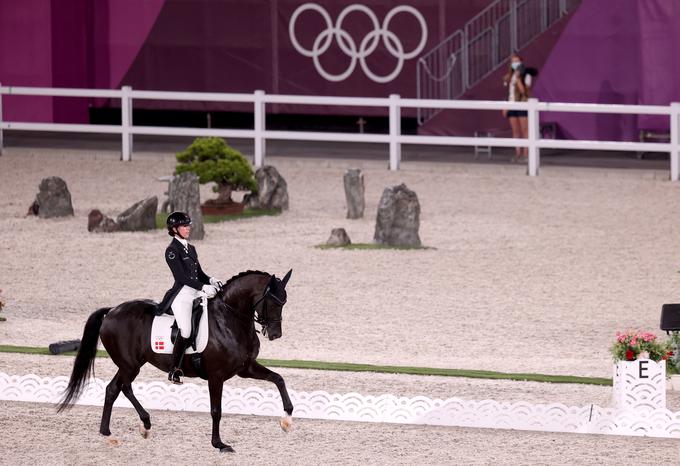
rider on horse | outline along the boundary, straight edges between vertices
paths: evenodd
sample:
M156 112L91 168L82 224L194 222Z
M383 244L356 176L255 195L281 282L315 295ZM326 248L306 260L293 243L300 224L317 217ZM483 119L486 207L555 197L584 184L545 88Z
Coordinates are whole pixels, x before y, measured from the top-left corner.
M200 296L200 292L205 293L211 299L223 285L220 281L205 274L199 263L195 247L188 243L192 222L189 216L183 212L173 212L167 218L166 224L168 233L173 239L165 251L165 259L173 275L175 282L172 288L167 291L160 306L164 311L169 306L174 314L179 330L173 350L172 359L172 366L167 379L178 385L182 383L180 377L183 373L181 369L183 356L188 344L192 329L191 319L193 301Z

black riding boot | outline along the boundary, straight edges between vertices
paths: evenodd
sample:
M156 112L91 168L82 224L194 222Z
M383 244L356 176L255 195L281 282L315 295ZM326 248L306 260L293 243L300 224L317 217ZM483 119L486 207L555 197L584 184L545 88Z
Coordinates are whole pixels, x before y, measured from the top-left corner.
M168 380L175 384L182 384L180 377L184 375L181 369L182 365L183 356L187 346L188 339L183 338L180 333L178 333L173 350L173 354L172 355L173 359L172 368L168 376Z

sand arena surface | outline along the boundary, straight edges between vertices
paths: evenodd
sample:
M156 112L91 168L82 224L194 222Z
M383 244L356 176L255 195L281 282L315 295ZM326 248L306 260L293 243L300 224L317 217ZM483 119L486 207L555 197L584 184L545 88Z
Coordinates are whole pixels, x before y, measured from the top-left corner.
M383 162L280 158L267 159L279 169L290 185L291 209L280 216L206 225L207 238L196 245L206 272L225 279L245 269L260 269L282 275L290 268L294 270L284 315L284 338L263 344L261 357L306 359L603 376L611 376L609 348L616 330L631 328L657 329L661 303L677 301L680 261L678 230L680 186L664 181L667 172L550 168L534 179L524 176L522 167L418 163L408 163L399 172L389 172ZM113 216L145 196L162 195L167 185L155 179L173 172L173 154L137 153L131 163L122 163L115 152L10 148L0 160L0 212L6 228L0 247L0 281L9 320L0 326L0 341L7 344L44 345L54 341L80 337L86 317L97 308L136 298L160 298L173 281L162 256L169 237L162 230L148 233L90 234L86 229L88 211L96 207ZM354 242L371 242L376 208L383 187L402 182L417 192L422 206L421 235L424 244L437 249L421 251L354 251L314 249L325 241L333 227L345 227ZM63 176L72 194L76 217L52 220L24 216L43 176ZM346 221L342 175L346 167L362 167L366 183L366 219ZM202 199L212 196L209 186L203 186Z
M299 419L295 421L295 430L288 435L282 432L276 419L244 416L228 416L222 418L222 439L237 451L233 454L220 454L210 446L210 417L205 413L151 411L152 437L144 441L138 432L136 415L132 409L114 409L111 427L119 446L111 446L97 432L101 408L76 406L66 414L57 415L51 405L11 402L0 402L0 445L11 446L11 455L0 456L0 464L66 465L79 464L113 465L126 464L247 464L300 465L304 464L359 465L469 464L477 465L556 464L644 464L655 465L671 463L678 440L590 435L572 435L485 429L471 429L323 421ZM36 435L16 435L18 427Z
M283 339L263 342L261 357L432 366L609 377L612 371L608 349L617 330L630 328L657 329L661 303L677 301L680 248L677 241L680 187L666 181L667 172L548 168L536 180L525 177L523 167L421 163L406 163L400 172L389 172L383 162L283 158L268 158L288 181L292 209L280 216L206 225L207 239L196 244L205 271L225 279L245 269L261 269L281 275L294 268L284 315ZM81 406L58 418L50 405L0 402L0 464L116 464L154 461L211 464L413 464L418 463L515 464L519 463L588 464L667 463L676 440L296 420L296 432L285 436L274 419L226 415L222 421L222 438L236 447L236 456L221 457L209 446L210 418L206 413L151 412L155 435L147 442L136 433L137 417L133 410L113 409L112 430L122 444L112 448L97 433L102 408ZM0 160L0 214L6 223L0 247L0 280L8 321L0 324L1 344L45 345L60 339L80 338L86 317L97 308L136 298L160 298L173 281L162 255L169 238L164 232L91 234L86 230L88 212L95 207L112 217L147 195L163 196L167 184L154 180L173 171L173 154L137 153L131 163L122 163L115 152L10 148ZM612 391L605 387L280 369L290 389L477 399L607 405ZM421 239L432 251L348 251L315 249L335 227L345 227L354 242L371 242L376 208L383 187L404 182L417 193L421 203ZM76 214L72 219L44 220L24 216L44 176L59 175L69 183ZM0 354L0 371L16 374L68 375L73 358ZM366 184L366 219L346 221L342 174L349 167L363 168ZM116 371L109 359L97 359L97 376L107 380ZM138 380L155 380L165 375L150 367L143 369ZM227 384L268 386L264 382L234 379ZM680 410L679 398L669 392L669 409ZM202 187L202 199L213 196L209 187Z

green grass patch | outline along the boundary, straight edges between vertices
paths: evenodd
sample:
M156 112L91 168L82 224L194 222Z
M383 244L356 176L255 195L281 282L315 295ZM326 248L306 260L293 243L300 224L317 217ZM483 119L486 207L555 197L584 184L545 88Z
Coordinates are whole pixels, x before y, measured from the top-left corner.
M337 371L382 373L470 378L557 383L585 384L606 386L612 384L612 379L606 378L584 377L561 375L553 375L529 373L510 373L478 370L435 368L408 366L389 366L366 364L332 362L299 360L259 359L260 364L270 367ZM50 355L48 348L4 345L0 345L0 353L13 353ZM105 351L100 350L96 353L98 357L109 357ZM73 355L76 353L70 352L62 355Z
M281 213L279 210L273 209L252 209L246 208L242 213L225 215L203 215L203 223L215 223L245 219L263 216L275 216ZM164 213L158 213L156 216L156 229L166 229L166 221L168 214Z
M395 246L373 243L352 243L345 246L336 246L324 244L315 246L316 248L324 250L331 249L358 250L432 250L436 248L424 246Z

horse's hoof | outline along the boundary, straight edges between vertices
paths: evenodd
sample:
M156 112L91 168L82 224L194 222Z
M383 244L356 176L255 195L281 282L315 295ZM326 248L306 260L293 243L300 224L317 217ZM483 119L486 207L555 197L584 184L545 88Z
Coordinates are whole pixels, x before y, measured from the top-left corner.
M280 420L280 425L283 431L287 433L291 431L293 427L293 421L291 416L288 415L283 417Z
M224 446L220 448L220 453L234 453L235 451L231 446L227 445Z
M139 431L141 435L144 439L148 439L150 437L151 433L151 431L150 430L145 428L143 424L140 424L139 427Z
M108 446L115 447L121 445L121 441L115 438L108 438L106 443L107 443Z

